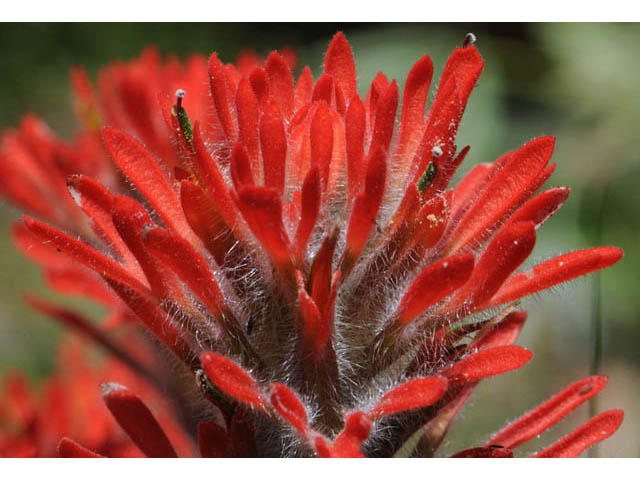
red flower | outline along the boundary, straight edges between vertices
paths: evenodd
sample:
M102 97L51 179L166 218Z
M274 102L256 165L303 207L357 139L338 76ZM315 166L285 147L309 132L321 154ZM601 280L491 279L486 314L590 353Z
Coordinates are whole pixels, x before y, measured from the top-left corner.
M53 376L47 379L40 392L30 389L25 379L19 373L5 378L0 398L0 457L52 457L58 455L58 447L63 457L69 452L70 440L61 441L61 437L71 437L82 443L92 455L138 457L143 456L144 449L137 448L135 443L114 423L100 396L99 385L106 380L124 382L134 388L151 403L162 424L171 435L181 454L193 456L194 450L190 441L173 419L174 414L171 407L159 393L119 361L110 359L97 365L91 365L85 348L76 336L67 340L60 345L56 363L57 371ZM72 449L73 456L78 456L78 452Z
M454 188L448 184L470 148L456 149L455 136L469 96L484 66L481 56L469 42L453 51L444 69L435 98L426 116L424 112L433 70L428 55L418 61L407 76L398 130L395 126L399 97L397 84L378 73L364 99L358 95L353 53L340 32L328 47L323 74L315 82L306 66L295 83L287 57L274 52L264 62L246 53L236 66L223 64L215 53L207 62L196 56L184 66L172 59L163 64L150 51L128 65L114 65L99 75L99 101L83 74L75 72L76 109L91 134L102 117L109 125L101 133L107 152L134 192L116 180L100 183L117 177L98 156L89 156L92 171L67 171L46 155L54 140L29 133L26 127L4 141L2 167L15 182L2 188L8 198L73 231L73 235L29 217L13 231L19 247L45 267L52 287L92 297L113 309L109 327L144 325L180 364L172 369L195 374L201 400L188 420L198 423L198 439L202 456L390 456L402 449L407 454L433 456L455 415L481 379L519 368L533 357L530 351L514 345L527 314L513 311L517 299L617 262L623 253L612 247L576 251L518 273L536 242L536 231L567 199L569 188L555 187L536 194L552 173L553 137L540 137L488 164L479 164ZM604 387L604 377L593 377L573 385L494 436L487 445L462 452L458 456L510 456L515 448L551 426ZM151 456L173 456L176 450L140 397L121 385L109 385L102 394L110 411L140 450ZM166 375L131 353L133 339L114 341L107 329L49 310L53 316L79 329L157 384L187 390L179 375ZM603 413L538 456L571 456L614 433L623 418L620 410ZM60 178L68 173L71 195L88 219L92 233L60 190ZM63 456L87 456L92 450L65 439L59 447ZM24 149L32 167L21 172L6 165ZM40 174L52 162L57 177ZM60 199L65 208L52 213L53 199ZM175 102L164 92L177 89ZM200 91L208 75L207 93Z

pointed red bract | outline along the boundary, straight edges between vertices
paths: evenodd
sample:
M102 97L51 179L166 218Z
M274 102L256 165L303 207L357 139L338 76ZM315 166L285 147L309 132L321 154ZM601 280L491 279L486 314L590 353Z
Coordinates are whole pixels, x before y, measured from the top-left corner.
M448 383L444 377L426 377L411 380L396 387L384 395L381 399L369 413L372 419L375 419L386 416L409 410L417 409L426 407L435 403L443 396L447 389Z
M287 153L287 142L282 117L276 104L271 104L262 115L260 122L260 142L263 160L264 178L264 186L274 188L281 196L284 191Z
M394 181L401 186L405 185L413 164L413 160L423 135L425 123L425 107L433 72L433 65L429 56L425 55L413 66L409 73L405 84L399 133L393 157L394 170L398 171L394 177Z
M204 184L203 189L207 191L218 207L221 214L229 225L233 225L237 215L237 211L229 194L227 185L217 164L211 156L205 145L201 135L199 124L196 122L194 125L193 141L195 154L194 158L203 177Z
M304 281L301 274L298 270L296 274L298 282L298 298L303 330L303 347L307 353L311 353L315 361L319 360L329 339L330 333L330 326L324 320L320 310L316 304L306 291L304 285ZM329 293L327 287L327 300Z
M296 232L294 242L296 254L299 262L304 257L308 241L317 221L321 205L321 184L319 170L315 165L308 172L303 183L301 195L301 211L300 220Z
M359 257L366 243L378 213L384 193L386 174L386 156L383 150L377 149L371 157L367 171L364 191L359 194L356 198L347 229L346 240L346 249L345 254L348 258L348 262L353 262Z
M361 191L364 178L365 167L364 160L365 112L364 106L361 100L358 96L354 96L349 103L346 113L345 120L345 142L347 166L347 174L349 199L353 198Z
M328 299L331 283L332 273L332 265L334 252L338 238L338 230L333 230L324 240L314 259L309 277L309 285L308 290L319 310L323 312Z
M282 221L282 204L278 194L275 190L262 187L244 187L239 192L239 197L238 205L248 225L267 253L280 268L286 269L291 263L289 240Z
M338 32L334 37L327 50L325 58L324 71L333 77L337 85L342 91L345 98L350 99L356 92L356 74L354 61L350 46L342 32Z
M224 305L223 297L217 282L206 260L198 254L191 244L171 231L156 227L146 232L145 243L157 258L174 271L180 278L206 306L216 319L220 321L221 306Z
M376 105L375 121L372 136L371 145L369 151L376 155L376 150L379 149L388 154L394 129L398 102L398 89L397 84L394 79Z
M231 153L230 166L230 172L233 184L237 191L246 186L254 186L254 174L248 157L241 143L236 143Z
M256 381L238 365L231 360L221 355L213 353L204 353L201 357L202 367L209 380L223 392L239 402L246 404L260 411L264 410L265 402Z
M152 291L160 298L176 297L180 298L179 287L167 273L157 263L148 252L143 241L143 229L152 227L154 224L147 212L139 203L127 196L115 196L113 202L112 215L113 223L121 237L135 257L151 287Z
M305 66L300 74L295 86L294 101L294 111L298 112L303 107L311 101L313 86L313 78L310 70L308 66Z
M327 300L327 303L323 312L323 321L326 325L326 327L330 332L332 328L334 316L335 312L334 313L335 304L342 275L342 270L336 270L333 274L331 281L329 293Z
M483 378L500 374L519 368L528 362L534 356L531 352L520 346L501 346L479 351L468 356L457 362L442 373L452 384L459 383L473 382Z
M370 90L366 98L365 102L367 106L369 118L369 128L371 128L374 122L376 109L375 108L380 98L389 86L389 81L385 74L379 71L372 82Z
M231 139L235 139L237 135L237 125L231 109L229 86L227 82L224 66L218 58L216 53L213 53L209 60L209 78L211 90L211 94L214 103L217 116L227 138Z
M43 242L47 242L62 252L105 277L115 280L124 284L133 289L142 291L149 290L145 286L127 272L122 266L83 242L79 241L67 234L36 220L25 216L23 219L25 226L37 237Z
M120 426L147 457L156 458L171 458L178 457L164 431L148 408L139 397L132 393L124 386L113 383L102 384L102 396L107 406Z
M318 166L322 181L323 190L327 189L334 142L332 121L328 105L324 102L320 102L316 110L312 120L310 129L311 166Z
M213 256L218 265L223 265L227 259L227 256L237 242L235 234L226 222L216 203L198 186L184 179L181 183L180 194L181 204L188 222L193 230Z
M622 410L611 410L602 413L594 417L581 427L550 446L539 452L534 456L537 458L567 458L576 457L588 448L595 444L604 440L613 434L620 426L623 420L624 414Z
M440 85L443 85L453 77L456 83L461 102L465 104L484 65L484 63L478 51L474 46L465 48L456 48L448 59L442 74Z
M530 254L535 244L535 228L532 222L521 222L509 226L499 231L489 244L479 259L469 280L465 286L457 292L453 299L449 302L453 308L463 305L470 310L484 305L496 292L507 278Z
M497 168L495 173L488 182L479 196L461 220L456 230L451 234L452 244L449 250L455 251L470 245L474 246L485 239L506 216L516 207L523 203L537 188L536 179L545 168L552 154L555 142L554 137L541 137L526 144L513 154Z
M477 50L472 46L464 49L459 48L454 51L448 60L440 82L436 96L431 106L423 136L416 153L415 160L416 166L413 181L417 182L425 172L430 162L434 162L436 169L435 179L427 189L424 195L429 198L438 193L447 185L455 170L451 163L455 153L455 140L459 124L467 102L469 95L481 73L484 63ZM433 153L439 151L439 156Z
M251 167L254 172L260 172L259 151L259 120L260 110L257 99L248 79L245 78L240 81L236 95L236 103L239 131L239 135L238 140L245 148L250 159Z
M258 67L257 67L250 73L249 78L250 82L255 95L261 107L265 106L268 100L269 96L269 88L267 84L267 78L266 74L264 70Z
M486 442L486 446L495 444L512 449L516 448L550 428L572 411L598 393L607 385L607 377L601 376L592 376L572 384L545 402L519 418L503 429Z
M334 87L333 78L327 74L323 74L317 81L312 93L312 102L318 102L322 101L329 105L334 105Z
M116 129L106 127L102 130L105 144L114 161L123 172L139 190L166 224L187 238L191 237L192 233L187 224L182 211L178 197L166 177L160 166L150 153L136 140L129 135Z
M612 265L622 258L623 254L622 249L611 247L601 247L577 251L557 257L542 263L525 272L519 273L509 278L490 301L489 306L495 306L506 303L551 287L558 284Z
M306 410L296 395L287 387L283 384L277 383L273 385L270 398L271 404L278 413L298 431L301 435L306 436L309 428Z
M290 70L280 55L276 52L272 52L267 59L265 66L265 70L269 89L269 93L280 109L283 118L288 119L293 114L294 96L293 81Z
M471 253L446 258L430 265L423 270L411 284L403 296L398 309L398 324L404 326L423 313L431 306L451 294L467 281L472 272L474 264L474 258Z
M75 175L68 178L67 183L72 195L81 208L92 219L92 227L96 233L102 236L114 248L116 252L125 262L129 268L135 271L137 266L135 259L120 237L113 223L111 214L113 201L113 197L105 187L91 178L83 175Z
M413 66L408 75L405 85L402 106L401 123L399 136L399 140L402 150L406 151L407 143L415 139L421 132L424 122L425 106L433 73L433 64L429 56L425 55Z
M509 219L508 223L514 223L522 221L532 221L537 228L554 214L564 203L569 195L570 189L567 187L553 187L532 198L526 203Z

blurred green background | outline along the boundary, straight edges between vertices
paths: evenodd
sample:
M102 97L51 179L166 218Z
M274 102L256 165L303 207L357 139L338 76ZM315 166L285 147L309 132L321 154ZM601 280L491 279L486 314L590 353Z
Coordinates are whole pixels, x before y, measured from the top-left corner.
M135 57L145 45L156 44L163 53L217 52L226 61L233 61L240 50L250 46L262 54L286 45L298 50L301 65L309 64L316 78L321 71L324 51L336 30L344 31L352 46L363 93L379 70L402 83L413 63L426 52L433 58L435 68L433 92L447 56L469 30L475 33L486 65L463 120L457 144L473 147L460 172L464 174L476 163L489 161L537 136L551 134L558 138L553 160L559 165L549 184L572 186L572 193L566 205L540 231L538 243L528 265L574 249L613 244L626 250L623 261L603 273L573 282L524 302L530 316L519 343L532 349L536 357L523 369L483 382L449 434L443 453L478 444L507 421L591 371L595 353L593 324L598 304L603 324L601 372L610 376L609 386L598 398L597 409L624 408L626 417L620 432L599 447L600 456L635 457L640 455L640 320L639 260L640 146L637 133L640 113L640 24L631 24L177 24L58 24L4 24L0 32L0 129L15 127L24 111L42 116L62 138L70 138L76 128L69 95L68 72L71 65L83 64L94 78L98 68L115 59ZM0 375L12 368L26 369L33 381L50 372L58 328L23 306L22 296L25 291L45 292L37 269L18 255L8 239L7 228L21 213L2 202L0 206ZM586 404L548 434L528 445L527 453L569 431L589 418Z

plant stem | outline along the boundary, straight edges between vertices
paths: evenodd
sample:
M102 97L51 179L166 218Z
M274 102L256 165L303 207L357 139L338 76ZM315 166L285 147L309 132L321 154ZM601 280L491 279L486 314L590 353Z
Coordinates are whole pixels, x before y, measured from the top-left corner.
M601 276L601 272L597 272L593 278L592 317L593 347L593 353L591 365L591 375L596 375L600 373L602 365L602 338L603 324L601 308L602 287ZM595 226L595 245L601 245L603 237L604 217L608 184L605 184L602 189L597 207L598 208ZM598 400L596 395L590 399L589 406L589 417L592 418L597 414L598 408ZM596 445L589 450L589 458L595 458L599 457L599 445Z

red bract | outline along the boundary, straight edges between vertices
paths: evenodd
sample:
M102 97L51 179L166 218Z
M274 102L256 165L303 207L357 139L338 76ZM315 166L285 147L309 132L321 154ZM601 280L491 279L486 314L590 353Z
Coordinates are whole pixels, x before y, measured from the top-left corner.
M611 410L602 413L593 418L581 427L535 455L536 458L555 457L559 458L573 457L577 456L592 445L601 441L609 437L618 429L622 422L624 415L622 410Z
M535 195L552 174L553 137L539 138L489 164L478 165L454 188L449 183L470 149L457 147L454 140L468 99L485 62L472 44L454 50L442 73L435 98L425 113L434 65L426 55L410 70L401 99L396 82L378 73L365 96L360 96L351 48L340 32L329 45L322 74L315 82L307 66L294 82L291 52L271 53L265 61L245 51L236 65L224 64L218 55L162 62L152 49L127 64L114 64L99 74L97 93L82 70L73 71L74 107L86 131L76 146L63 145L29 116L18 131L5 133L0 151L0 191L10 200L57 227L27 216L13 231L17 246L45 269L49 284L59 292L89 297L110 309L106 321L98 325L80 315L31 297L30 304L97 343L173 400L182 427L197 438L201 456L292 456L349 457L435 454L455 416L481 379L520 368L533 354L514 344L527 315L513 310L518 299L617 262L623 253L612 246L575 252L542 263L526 273L517 271L533 249L538 228L566 201L569 189L557 186ZM155 396L133 381L115 385L112 378L106 380L105 404L135 445L149 457L192 453L150 402ZM514 449L551 426L605 386L600 376L577 383L501 431L485 446L468 449L455 456L510 457ZM623 417L616 411L603 413L538 455L573 456L614 432ZM115 455L121 453L77 431L51 427L60 435L60 456ZM40 434L24 434L1 444L7 453L52 455L51 442L45 450L34 449ZM33 410L19 386L13 385L7 398L25 425L31 421ZM96 415L86 425L96 429L113 422ZM46 408L72 401L62 396Z
M427 377L425 378L417 378L398 386L383 396L370 413L371 418L377 418L409 410L423 408L433 404L443 396L447 389L448 384L445 378L437 377Z
M222 356L211 353L205 353L201 359L204 371L210 381L223 392L239 402L246 404L257 409L262 410L264 401L259 391L257 382L239 366L227 358Z
M571 385L546 402L512 423L507 427L496 434L488 441L486 446L494 444L513 449L519 446L544 431L557 422L574 409L598 393L606 386L607 378L600 376L586 378Z
M162 429L150 411L138 397L130 392L126 387L115 383L102 384L102 395L108 408L119 424L127 434L147 457L177 457L176 453Z

